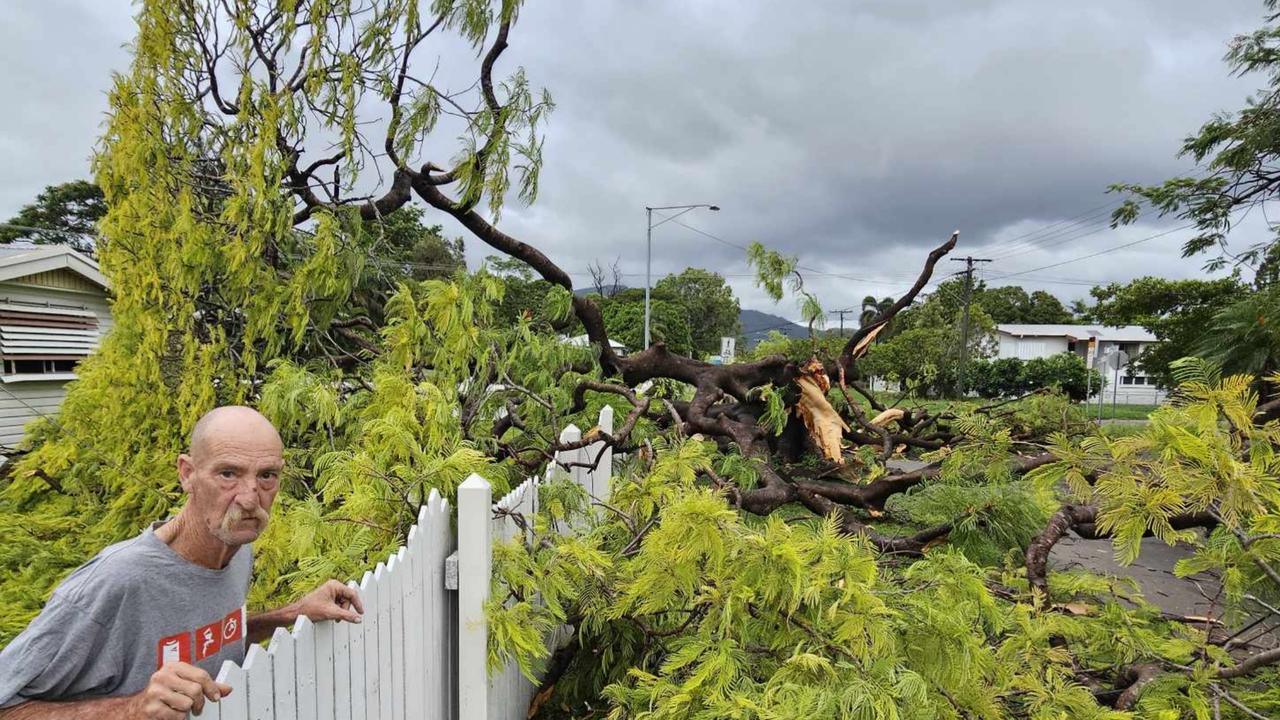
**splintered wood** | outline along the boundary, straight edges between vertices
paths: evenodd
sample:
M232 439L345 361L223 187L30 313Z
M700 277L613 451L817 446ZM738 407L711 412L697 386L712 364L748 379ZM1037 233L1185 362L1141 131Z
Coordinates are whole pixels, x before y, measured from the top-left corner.
M843 465L842 444L843 432L849 431L849 427L831 405L826 396L830 383L822 363L815 358L803 365L796 383L801 392L794 410L802 421L815 445L827 460Z

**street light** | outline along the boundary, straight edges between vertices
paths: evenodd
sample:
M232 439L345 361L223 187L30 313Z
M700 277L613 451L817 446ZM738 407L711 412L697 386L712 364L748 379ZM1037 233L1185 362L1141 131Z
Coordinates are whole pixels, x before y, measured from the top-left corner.
M712 211L719 211L720 209L717 205L709 204L695 204L689 205L650 207L646 206L647 218L646 269L644 336L644 350L650 346L650 327L651 255L651 247L652 229L685 213L698 208L706 208ZM655 225L652 221L652 214L654 210L681 210L676 213L663 219Z

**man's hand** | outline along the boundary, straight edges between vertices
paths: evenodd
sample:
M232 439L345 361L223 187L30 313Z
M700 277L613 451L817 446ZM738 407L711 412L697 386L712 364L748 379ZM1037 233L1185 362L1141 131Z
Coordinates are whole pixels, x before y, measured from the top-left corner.
M205 670L182 662L172 662L164 665L151 676L148 686L141 692L133 696L133 712L129 717L141 720L185 720L187 712L199 715L204 707L206 699L216 702L232 692L232 688L225 684L215 682Z
M315 590L298 600L294 606L299 616L304 615L314 622L325 620L339 620L354 623L360 623L364 609L358 594L355 590L336 580L329 580Z
M250 643L255 643L268 639L276 628L292 625L299 617L304 615L314 622L332 620L360 623L364 609L357 592L336 580L330 580L297 601L286 606L248 616L246 640Z

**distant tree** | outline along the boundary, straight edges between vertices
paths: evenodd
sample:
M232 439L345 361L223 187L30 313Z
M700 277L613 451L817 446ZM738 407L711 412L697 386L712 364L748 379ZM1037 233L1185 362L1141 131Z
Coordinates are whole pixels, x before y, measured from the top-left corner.
M1272 238L1244 248L1228 248L1228 234L1249 209L1280 198L1280 97L1280 30L1277 0L1265 0L1267 24L1251 33L1238 35L1231 41L1225 59L1235 75L1260 74L1266 79L1263 89L1247 99L1242 110L1217 113L1184 141L1178 155L1195 161L1196 175L1176 177L1155 185L1117 183L1110 189L1128 194L1127 201L1113 213L1113 224L1127 224L1136 221L1148 207L1161 216L1172 216L1192 224L1197 233L1183 244L1182 257L1188 257L1218 249L1206 265L1210 270L1229 266L1249 266L1256 271L1255 282L1260 286L1274 281L1280 273L1280 246L1276 245L1280 226L1271 223Z
M1091 318L1096 322L1111 326L1140 325L1155 335L1160 342L1146 348L1137 359L1137 366L1143 373L1155 377L1161 386L1170 387L1176 384L1168 366L1172 361L1195 352L1206 332L1215 327L1215 316L1248 290L1235 278L1211 280L1171 280L1153 277L1144 277L1125 284L1114 283L1090 290L1096 302L1090 312Z
M651 322L651 338L653 342L664 342L670 351L684 355L693 355L692 325L687 309L680 299L665 289L659 290L655 288L650 297ZM642 289L628 289L600 301L605 326L611 338L623 344L630 353L644 349L644 294ZM718 351L719 345L718 338L715 345Z
M877 319L886 310L892 306L896 298L888 297L877 300L874 296L868 295L862 301L859 319L860 326L865 326ZM888 328L884 331L888 333Z
M1063 324L1072 322L1073 315L1056 296L1044 291L1037 290L1031 293L1028 304L1027 313L1025 322L1039 324Z
M533 317L541 314L546 299L553 286L545 280L535 277L528 265L519 260L504 256L486 256L484 265L492 272L501 278L505 287L504 294L496 314L506 324L514 324L524 317ZM579 326L575 326L566 330L571 333L580 332Z
M426 225L423 221L424 209L410 205L401 211L378 220L366 221L365 228L370 237L370 252L372 261L384 269L399 273L416 281L447 278L466 269L463 240L459 238L450 239L443 237L441 225Z
M598 260L588 264L588 271L592 279L592 286L597 294L603 297L610 297L622 289L620 265L619 264L620 258L616 258L607 268Z
M95 252L94 238L97 234L97 223L106 214L106 204L101 189L93 182L77 180L46 187L33 202L22 207L17 214L0 226L0 243L7 244L24 241L40 244L65 244L90 255Z
M1280 287L1271 286L1250 294L1216 311L1209 326L1213 331L1204 334L1191 349L1195 355L1209 360L1219 367L1224 374L1240 374L1256 377L1268 376L1280 369ZM1274 394L1274 387L1269 384L1259 384L1265 394Z
M655 286L654 290L668 293L672 299L686 309L693 347L696 355L713 354L719 352L721 336L736 337L740 334L740 304L732 290L720 274L697 268L687 268L681 273L664 277Z
M983 308L996 323L1059 324L1072 322L1073 316L1058 298L1047 292L1038 290L1029 294L1020 286L1012 285L990 288L980 283L973 293L973 302Z
M992 318L995 323L1019 323L1030 322L1024 318L1031 300L1022 286L1010 285L993 288L986 288L979 282L979 286L974 292L975 300Z

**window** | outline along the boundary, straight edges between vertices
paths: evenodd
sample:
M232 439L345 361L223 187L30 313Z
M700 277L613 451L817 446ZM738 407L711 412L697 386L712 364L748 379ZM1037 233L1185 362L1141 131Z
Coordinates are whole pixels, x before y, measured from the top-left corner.
M1124 376L1122 379L1122 385L1133 385L1135 380L1134 376Z
M1147 385L1147 376L1137 376L1133 379L1135 380L1134 385Z
M0 301L0 357L3 361L3 375L0 380L5 382L38 379L42 376L58 376L60 380L73 371L77 363L96 348L99 334L97 318L93 312L78 308L40 305Z

